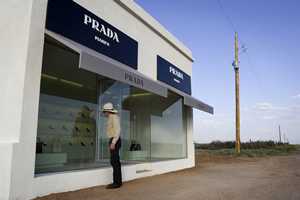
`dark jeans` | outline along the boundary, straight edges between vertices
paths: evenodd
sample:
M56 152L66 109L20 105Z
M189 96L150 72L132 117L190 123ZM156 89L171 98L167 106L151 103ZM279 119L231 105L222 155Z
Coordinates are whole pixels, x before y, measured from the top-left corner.
M119 138L115 146L115 148L114 150L110 150L110 162L113 169L113 183L119 185L123 184L122 183L121 165L120 160L119 151L121 147L121 138ZM110 138L109 142L109 146L112 142L112 139L114 138Z

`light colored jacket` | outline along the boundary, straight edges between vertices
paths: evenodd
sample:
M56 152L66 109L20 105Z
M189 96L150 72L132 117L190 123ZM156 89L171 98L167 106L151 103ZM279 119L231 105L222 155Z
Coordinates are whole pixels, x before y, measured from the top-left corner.
M120 136L120 130L121 132L120 123L120 119L118 115L116 114L110 114L108 115L107 126L106 133L108 137L109 138L113 138L112 143L115 144L116 144Z

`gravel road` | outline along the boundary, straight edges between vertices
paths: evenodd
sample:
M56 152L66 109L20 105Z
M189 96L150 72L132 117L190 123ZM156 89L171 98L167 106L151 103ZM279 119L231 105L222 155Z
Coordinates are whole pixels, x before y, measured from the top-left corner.
M224 200L235 200L239 199L248 200L300 200L300 153L287 156L280 156L257 158L240 158L216 157L212 158L202 153L197 153L196 158L196 167L192 169L131 181L124 184L123 187L117 190L107 190L103 187L95 187L72 192L51 195L41 198L36 200L186 200Z

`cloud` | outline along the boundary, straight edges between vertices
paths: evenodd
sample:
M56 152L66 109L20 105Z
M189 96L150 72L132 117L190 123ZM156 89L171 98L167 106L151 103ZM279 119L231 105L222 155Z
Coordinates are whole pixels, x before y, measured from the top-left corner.
M261 117L264 119L267 120L273 120L277 118L275 115L266 115Z
M289 111L291 108L291 106L275 106L272 104L268 102L258 102L260 103L256 103L253 107L254 112L255 111L262 112L278 112Z
M293 99L300 99L300 94L296 94L298 95L292 96Z
M241 137L242 141L255 140L278 140L278 126L280 125L283 133L285 133L291 143L300 143L300 101L295 102L289 102L289 104L274 104L270 102L258 102L252 105L245 106L241 110ZM235 113L233 111L228 113L217 113L214 115L195 115L194 120L194 137L196 141L203 142L209 142L215 140L235 140Z
M263 103L257 103L254 107L255 110L262 111L268 111L273 109L273 105L271 103L265 102L261 102Z
M291 121L300 120L300 103L296 103L284 105L285 106L279 105L275 105L268 102L259 102L254 105L251 109L242 111L242 115L247 119L265 120L274 121L286 120Z

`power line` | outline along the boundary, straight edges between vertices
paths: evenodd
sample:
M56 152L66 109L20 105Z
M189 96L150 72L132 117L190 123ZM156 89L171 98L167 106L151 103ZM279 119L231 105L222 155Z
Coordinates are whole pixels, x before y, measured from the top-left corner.
M258 74L254 69L254 65L250 55L248 51L248 47L244 41L241 38L240 33L239 36L238 40L241 45L240 51L239 54L240 55L245 53L247 57L247 61L250 67L249 70L252 74L254 78L259 85L260 87L258 87L261 91L263 95L264 96L265 96L265 92L262 91L263 84L262 83L260 78ZM235 24L230 16L231 15L228 15L223 4L221 0L216 0L223 15L225 19L228 23L233 32L238 32L236 27Z
M235 33L236 32L237 32L234 24L229 16L228 14L227 16L227 12L226 12L222 3L221 0L217 0L218 3L220 8L223 13L223 14L231 27Z
M222 12L230 27L233 31L234 32L238 32L236 27L232 20L231 19L231 18L227 13L223 5L221 0L217 0L218 6L219 4L220 9ZM245 50L247 49L245 46L246 46L244 42L241 40L240 33L239 36L238 40L242 47L244 46L245 47ZM246 52L248 51L241 51L243 52L240 52L240 54ZM241 49L243 50L243 48Z
M248 51L248 48L244 42L242 41L240 36L239 35L238 41L241 45L240 52L239 50L238 55L245 53L247 57L247 59L249 66L248 70L252 73L255 80L259 85L258 90L260 90L261 93L264 98L266 98L265 93L266 90L263 89L264 85L262 83L260 77L259 79L259 75L254 69L252 60ZM236 27L231 18L227 13L224 8L223 4L222 4L221 0L215 0L217 1L220 8L220 10L221 10L231 29L236 33L238 32ZM281 140L281 131L279 127L280 135L280 142ZM285 135L284 136L285 138Z

